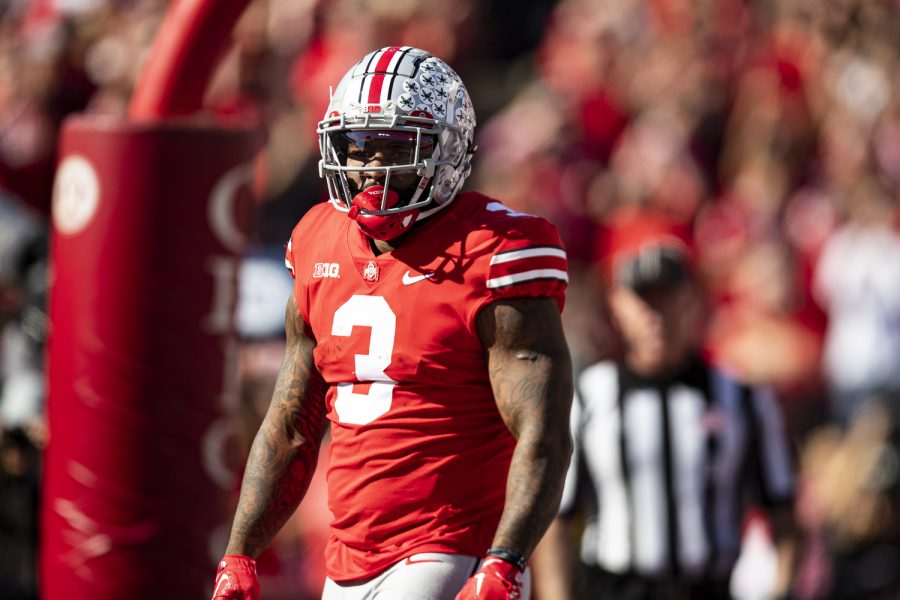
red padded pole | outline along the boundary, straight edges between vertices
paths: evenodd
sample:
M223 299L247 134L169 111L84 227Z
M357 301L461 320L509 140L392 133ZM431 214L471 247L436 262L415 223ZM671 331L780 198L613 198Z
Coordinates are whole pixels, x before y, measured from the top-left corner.
M140 77L129 107L129 118L133 121L150 121L170 117L190 115L200 109L205 89L236 22L250 0L175 0L170 6L163 23L156 37L148 60Z
M54 275L49 309L52 327L48 340L48 417L51 433L44 461L41 556L41 599L46 600L201 600L211 592L216 560L226 545L219 532L227 530L233 510L230 504L239 470L233 455L238 449L234 416L238 408L233 319L247 203L249 164L257 148L253 131L179 122L134 123L83 117L67 121L61 140L61 161L55 191L52 254Z
M48 417L51 433L45 456L41 515L40 586L42 600L197 600L210 596L216 561L225 546L237 473L234 418L239 402L235 369L234 305L248 211L250 166L257 147L255 132L187 118L201 109L204 90L231 31L248 0L174 0L164 21L132 101L128 120L86 115L67 120L60 139L60 160L54 189L52 259L54 268L49 309L52 325L48 338Z

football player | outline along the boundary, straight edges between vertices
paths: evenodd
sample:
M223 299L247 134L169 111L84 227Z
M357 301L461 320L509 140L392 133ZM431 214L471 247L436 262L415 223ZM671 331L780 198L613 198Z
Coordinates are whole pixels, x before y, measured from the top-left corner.
M286 311L287 347L271 405L252 446L228 547L219 567L213 598L259 598L254 560L301 502L315 467L320 440L330 424L329 506L334 516L325 556L327 577L323 599L516 599L529 597L528 557L557 510L571 447L568 418L572 394L571 363L560 320L567 280L567 259L556 229L544 219L510 210L498 201L475 192L459 193L474 153L475 116L464 83L447 64L421 49L391 46L366 55L341 79L319 128L321 170L331 201L312 208L296 227L287 246L286 263L295 280Z

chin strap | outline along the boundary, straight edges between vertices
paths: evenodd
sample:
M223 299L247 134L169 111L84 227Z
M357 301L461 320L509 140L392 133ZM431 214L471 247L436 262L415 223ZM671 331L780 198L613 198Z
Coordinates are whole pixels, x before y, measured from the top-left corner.
M423 211L420 211L418 216L416 220L420 221L433 215L446 208L452 204L452 201L449 201L442 204L438 204L433 207ZM433 200L432 201L433 204L437 204Z

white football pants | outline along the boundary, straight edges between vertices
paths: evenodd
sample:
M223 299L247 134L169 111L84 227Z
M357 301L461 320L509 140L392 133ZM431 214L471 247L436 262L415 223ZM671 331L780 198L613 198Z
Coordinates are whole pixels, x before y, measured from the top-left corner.
M422 553L405 558L371 579L343 584L326 579L321 600L454 600L456 595L471 575L480 567L482 559L478 557L441 553ZM530 600L531 576L530 569L525 570L522 600Z

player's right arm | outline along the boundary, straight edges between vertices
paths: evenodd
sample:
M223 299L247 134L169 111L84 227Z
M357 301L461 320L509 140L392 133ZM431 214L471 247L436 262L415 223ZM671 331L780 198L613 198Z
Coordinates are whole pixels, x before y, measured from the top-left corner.
M307 325L302 319L292 294L286 309L286 349L270 406L251 447L227 552L255 557L262 551L295 510L307 490L317 462L319 445L326 427L324 398L326 387L314 364L313 353L316 343Z
M307 490L316 465L319 447L326 425L324 396L327 387L314 364L313 353L316 342L308 326L302 318L292 295L286 309L286 349L271 403L252 445L242 483L240 497L225 557L220 565L214 598L258 598L258 586L255 581L255 559L294 512ZM243 578L253 581L233 590L231 583ZM255 585L256 593L243 589Z

